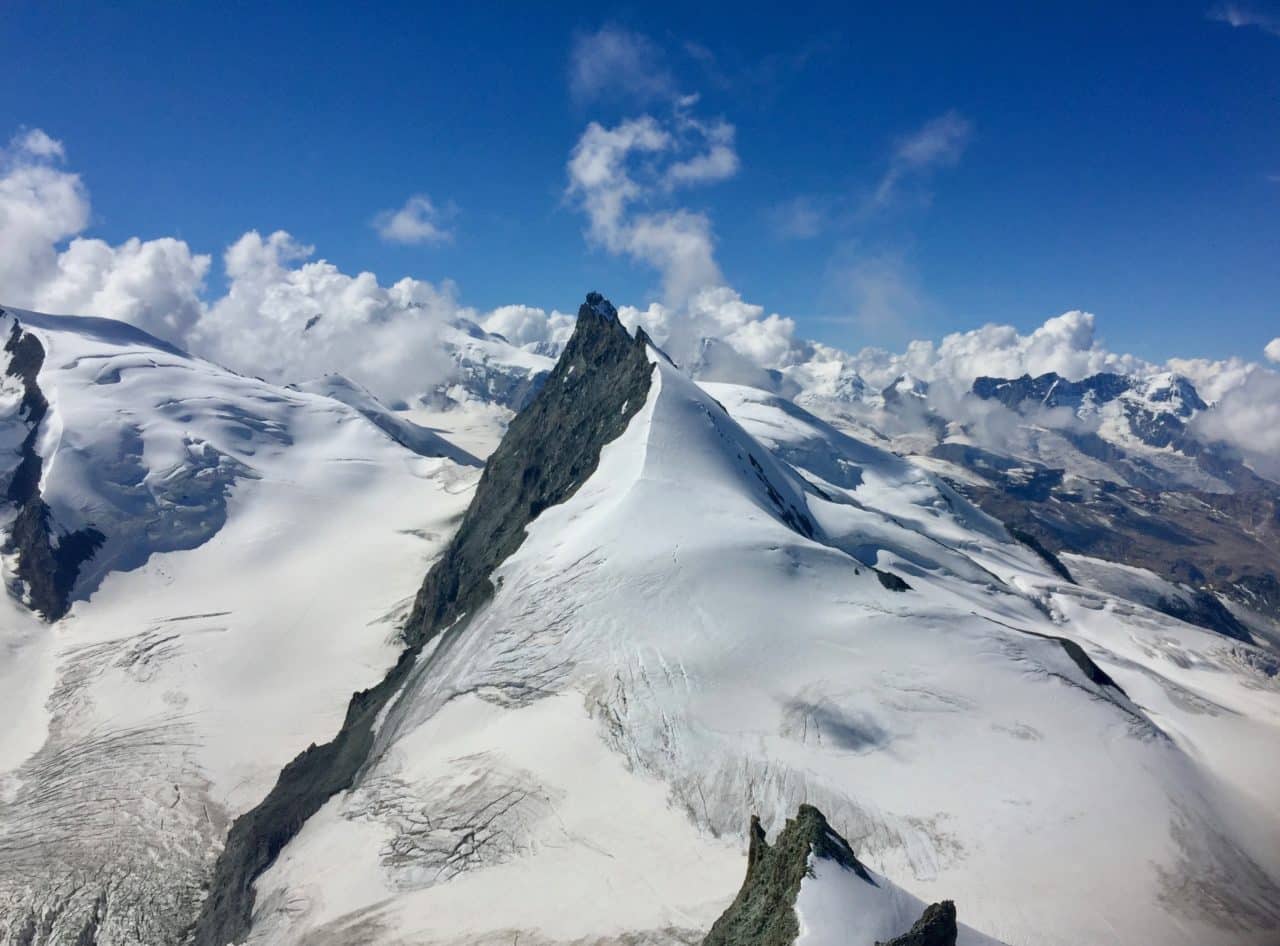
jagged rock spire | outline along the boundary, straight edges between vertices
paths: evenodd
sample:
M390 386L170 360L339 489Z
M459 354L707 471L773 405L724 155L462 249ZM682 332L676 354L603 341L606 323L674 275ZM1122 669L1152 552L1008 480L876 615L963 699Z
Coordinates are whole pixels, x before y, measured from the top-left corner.
M712 927L702 946L793 946L800 932L795 906L804 879L814 876L813 860L830 861L876 888L880 884L857 858L848 842L834 830L816 807L802 803L795 818L788 820L771 847L758 818L752 816L749 829L748 869L743 885L732 904ZM911 930L881 946L955 946L958 932L954 902L947 901L929 906Z

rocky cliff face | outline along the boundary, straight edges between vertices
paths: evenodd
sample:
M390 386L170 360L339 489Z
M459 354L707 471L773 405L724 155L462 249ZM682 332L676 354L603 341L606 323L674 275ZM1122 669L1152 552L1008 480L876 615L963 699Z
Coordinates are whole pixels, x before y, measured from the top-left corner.
M494 567L509 556L522 542L526 525L546 507L565 501L596 468L601 447L619 435L644 403L650 384L651 366L645 351L647 338L641 330L634 339L624 329L611 302L592 292L579 310L577 327L548 380L533 401L513 420L502 442L488 461L467 514L445 554L427 575L406 628L406 639L419 644L485 600L492 591L488 578Z
M38 383L38 376L46 354L36 335L27 333L15 319L2 351L7 360L4 375L22 388L17 416L27 429L18 451L19 460L9 479L3 498L11 505L14 517L5 537L3 552L16 556L15 573L22 585L19 590L32 608L52 622L63 616L80 567L103 543L105 536L99 530L90 527L54 536L49 508L40 493L43 460L35 448L41 425L50 407Z
M758 818L751 820L747 874L738 896L712 928L703 942L704 946L790 946L800 933L794 906L802 882L811 872L809 864L811 856L831 859L871 883L870 876L844 840L835 833L819 810L809 805L801 805L795 818L788 821L773 845L769 846Z
M596 469L602 447L620 434L647 399L652 369L643 332L632 338L618 320L615 308L598 293L590 293L579 311L576 329L545 385L513 422L486 467L464 519L448 548L427 574L403 633L407 648L380 684L352 696L342 729L331 742L306 749L286 767L266 799L234 822L191 937L196 946L220 946L243 939L250 926L254 901L253 883L305 823L330 797L348 787L372 748L376 718L405 681L424 645L441 633L460 634L466 619L492 595L491 572L524 541L525 528L540 512L569 498Z
M885 943L878 943L877 946L955 946L958 934L955 904L949 900L929 905L921 917L908 932Z

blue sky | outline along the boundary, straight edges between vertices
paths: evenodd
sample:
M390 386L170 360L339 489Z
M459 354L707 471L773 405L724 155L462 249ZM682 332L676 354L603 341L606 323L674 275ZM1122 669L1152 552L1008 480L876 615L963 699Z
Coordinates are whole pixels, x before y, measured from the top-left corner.
M60 141L93 199L88 234L112 242L172 235L215 257L246 230L286 230L345 271L457 281L464 302L482 308L515 302L568 310L589 287L636 305L662 294L662 269L590 237L582 201L567 192L566 161L591 121L608 128L646 114L670 127L682 113L706 128L731 124L735 168L686 187L653 187L644 200L706 216L722 277L748 300L797 319L802 333L845 348L904 342L997 321L1028 329L1067 309L1094 311L1108 346L1154 359L1180 355L1256 357L1280 328L1280 4L983 4L884 5L764 14L711 4L559 5L557 12L449 5L278 7L147 3L109 9L96 5L8 4L3 25L2 135L38 127ZM388 241L373 221L426 194L444 240ZM582 64L604 40L617 44L603 76ZM221 265L214 263L208 291L221 286Z

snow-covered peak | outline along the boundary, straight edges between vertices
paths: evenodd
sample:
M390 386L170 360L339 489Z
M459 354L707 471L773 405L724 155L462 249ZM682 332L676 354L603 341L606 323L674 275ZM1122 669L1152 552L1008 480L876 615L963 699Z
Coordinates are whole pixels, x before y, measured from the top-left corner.
M297 942L377 916L376 941L481 942L515 937L555 942L694 938L725 910L740 882L742 830L752 812L773 832L804 802L820 806L863 863L919 899L883 933L897 937L921 917L922 903L952 897L971 926L1019 943L1123 942L1150 934L1188 946L1237 941L1210 898L1169 911L1167 877L1224 876L1235 849L1260 866L1248 888L1215 884L1213 896L1237 897L1259 935L1280 916L1272 907L1274 850L1246 829L1217 842L1218 825L1275 825L1235 764L1209 718L1167 694L1203 687L1236 711L1272 713L1273 695L1221 653L1221 638L1084 594L930 475L831 429L770 393L695 383L670 362L655 357L643 404L600 453L594 471L560 502L515 504L524 532L491 573L491 591L447 608L450 572L472 586L477 559L451 550L434 570L423 612L447 621L441 642L414 659L351 785L323 806L257 881L256 936L263 942ZM550 421L586 408L556 394L592 377L591 347L571 345L530 416ZM550 462L570 470L579 462L570 437L555 455L505 444L500 482L541 482ZM1108 852L1091 871L1052 854L1070 845ZM1174 664L1156 657L1171 639L1197 656ZM1255 748L1270 744L1269 730L1234 732ZM484 522L485 504L476 505L458 535ZM341 878L325 867L338 850L347 868ZM1170 819L1186 821L1171 842Z
M880 393L885 405L895 405L901 403L904 398L911 398L922 403L927 397L929 392L929 383L907 372L899 376Z
M433 433L400 420L349 382L332 381L326 390L288 389L237 374L190 355L131 326L108 320L7 310L0 331L26 334L40 359L33 381L47 405L35 426L11 397L0 404L0 424L11 452L0 474L13 481L17 462L38 470L38 488L29 496L10 495L5 543L12 556L6 576L13 591L49 617L59 617L70 602L89 596L109 572L137 568L156 552L194 548L208 541L224 525L237 483L266 476L289 477L295 465L380 460L404 443L417 453L467 461L466 455ZM56 588L42 589L50 571ZM30 434L28 454L20 451ZM71 545L84 548L72 558Z
M617 323L619 319L617 310L611 302L598 292L592 291L587 294L584 307L580 309L578 317L580 319L589 314L597 317L608 322Z
M1153 412L1170 412L1182 419L1189 418L1199 411L1207 409L1207 405L1200 396L1191 380L1173 372L1163 372L1135 378L1125 398Z

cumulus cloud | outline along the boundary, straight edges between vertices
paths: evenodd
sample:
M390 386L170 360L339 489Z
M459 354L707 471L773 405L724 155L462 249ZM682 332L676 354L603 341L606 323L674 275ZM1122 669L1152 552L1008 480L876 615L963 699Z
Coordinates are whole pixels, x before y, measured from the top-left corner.
M372 273L345 274L330 262L311 259L314 251L281 230L265 236L250 230L225 252L224 263L229 283L227 295L213 303L187 339L192 349L238 370L279 382L293 382L337 371L349 375L382 398L394 400L421 393L446 376L451 367L439 343L442 323L461 314L452 284L440 286L408 278L384 288Z
M63 144L38 128L21 132L0 155L0 283L5 295L1 302L45 311L97 315L120 319L171 340L178 340L198 319L202 310L200 296L211 259L192 252L185 242L167 237L155 240L130 239L117 246L77 236L87 227L90 217L89 195L79 176L60 167L66 153Z
M487 314L480 320L481 326L487 331L501 335L513 344L546 354L557 353L568 340L576 321L576 316L553 311L549 313L540 308L517 304L498 307Z
M714 235L707 214L682 207L654 207L654 202L678 186L722 180L737 172L738 162L733 146L734 127L723 121L708 123L692 118L686 109L697 100L686 98L677 106L673 119L664 123L650 115L627 119L610 128L592 121L579 138L568 159L568 195L587 215L589 240L612 253L625 255L656 268L661 275L665 299L672 304L682 303L702 289L724 283L714 256Z
M201 295L211 260L208 255L194 254L184 241L168 237L145 241L134 237L114 247L99 239L76 238L57 258L55 270L35 295L33 307L44 311L95 314L126 321L163 338L180 342L197 322L203 310Z
M1235 447L1258 472L1273 478L1280 478L1280 373L1260 367L1248 373L1242 383L1224 393L1211 409L1196 416L1193 422L1198 433L1210 440L1223 442Z
M674 77L666 67L661 50L645 36L616 26L607 25L594 32L583 32L575 36L570 56L569 77L570 92L577 102L586 103L601 99L622 98L642 103L676 97L676 85Z
M373 225L379 236L385 241L404 244L438 244L453 240L453 233L445 224L445 218L452 213L438 209L426 195L418 194L410 197L400 209L382 211L374 218Z
M631 331L640 326L678 363L697 368L705 348L704 339L712 339L726 346L746 362L734 369L739 375L745 372L745 363L764 371L781 369L807 356L809 344L797 339L795 321L775 313L766 315L764 307L744 301L738 292L728 286L713 286L699 290L677 307L654 301L643 309L624 305L618 310L622 321ZM733 378L702 372L704 378L719 380L743 380L738 377Z
M1184 358L1169 358L1166 364L1168 369L1191 380L1203 400L1211 403L1219 400L1229 391L1245 383L1251 373L1258 369L1257 365L1237 357L1224 359Z
M888 167L873 195L872 202L876 207L891 204L905 183L924 176L938 168L952 166L958 162L972 136L972 123L952 109L926 122L921 128L899 140Z
M92 219L88 192L79 176L61 166L66 154L63 144L39 129L20 132L0 153L0 304L51 312L121 319L236 370L282 382L302 381L334 370L347 374L383 398L404 399L425 392L454 369L440 343L442 327L459 318L489 324L519 345L554 351L573 327L570 317L525 306L504 307L487 315L459 306L453 286L406 279L384 287L371 272L348 275L282 230L265 236L253 230L241 236L223 254L227 294L211 302L205 300L205 282L213 260L171 236L147 241L134 237L115 245L80 235ZM388 232L402 239L433 239L440 231L439 214L425 197L418 196L387 218Z
M62 145L36 129L16 137L6 149L0 150L0 286L4 287L6 301L17 306L31 303L35 293L57 268L57 244L86 228L89 218L89 201L87 192L79 176L61 169L56 163L63 153Z
M1209 13L1209 18L1216 21L1226 23L1235 28L1254 27L1275 36L1280 36L1280 15L1237 3L1226 3L1213 8Z
M1269 342L1264 348L1264 354L1267 359L1276 363L1280 363L1280 337L1276 337Z
M974 330L949 334L938 343L928 340L912 341L900 355L878 349L865 349L853 357L855 368L877 388L886 385L904 372L927 381L945 383L958 390L967 390L978 376L1015 377L1055 372L1073 381L1103 371L1134 373L1152 367L1133 356L1113 353L1101 345L1095 335L1095 318L1091 313L1071 311L1049 319L1029 334L1020 334L1014 326L989 324Z

